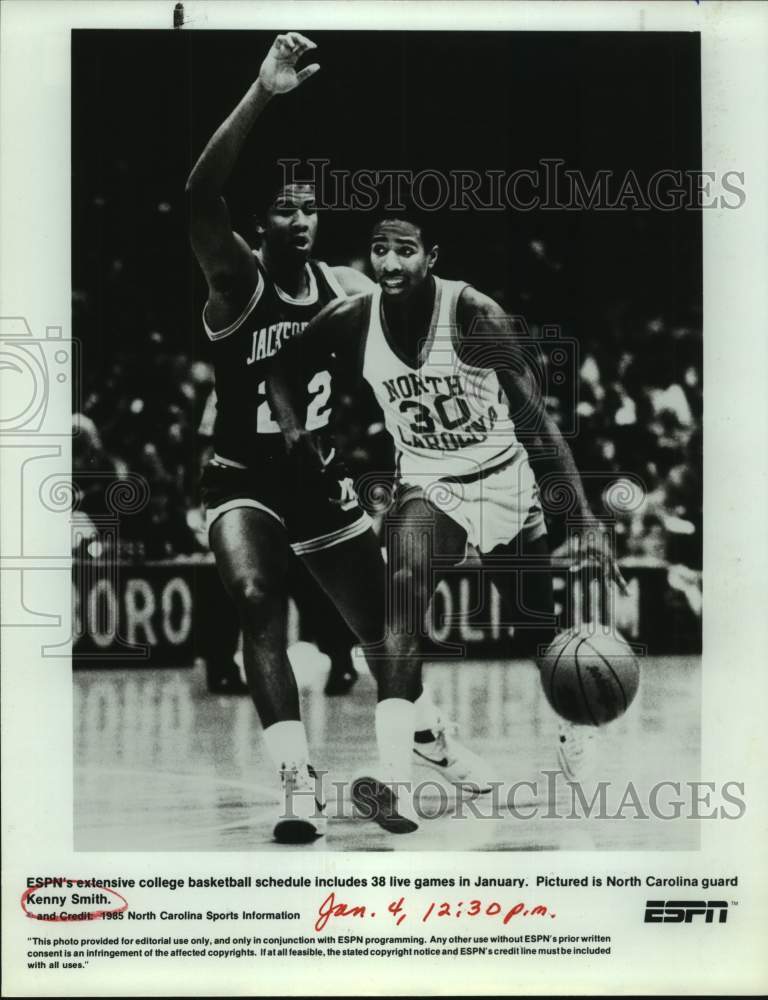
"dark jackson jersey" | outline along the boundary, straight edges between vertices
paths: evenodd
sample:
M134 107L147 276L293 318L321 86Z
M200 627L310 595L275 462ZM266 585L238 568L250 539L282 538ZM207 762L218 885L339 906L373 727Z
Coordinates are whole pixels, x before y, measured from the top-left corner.
M327 264L313 260L306 263L309 295L297 301L276 285L266 272L257 254L258 280L251 298L238 318L226 328L215 331L210 328L203 313L205 330L212 344L216 389L216 412L213 437L215 452L222 457L251 468L284 454L283 436L271 413L266 394L266 382L272 360L288 340L302 331L313 317L329 302L346 294ZM317 432L328 425L331 409L331 372L325 370L316 373L308 383L309 396L306 427Z

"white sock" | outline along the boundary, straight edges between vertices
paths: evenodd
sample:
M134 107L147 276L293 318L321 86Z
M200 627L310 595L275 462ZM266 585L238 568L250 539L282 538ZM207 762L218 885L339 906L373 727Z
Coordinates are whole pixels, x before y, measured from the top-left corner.
M274 723L262 731L264 739L270 756L277 769L281 770L285 765L294 765L301 766L309 763L309 753L306 732L303 722L291 720Z
M389 698L377 703L375 715L375 727L381 773L380 777L384 782L401 781L408 781L410 777L415 714L414 703L405 699Z
M424 687L421 694L414 703L415 713L415 717L414 728L416 732L431 730L434 732L439 726L439 711L432 700L431 695L428 689Z

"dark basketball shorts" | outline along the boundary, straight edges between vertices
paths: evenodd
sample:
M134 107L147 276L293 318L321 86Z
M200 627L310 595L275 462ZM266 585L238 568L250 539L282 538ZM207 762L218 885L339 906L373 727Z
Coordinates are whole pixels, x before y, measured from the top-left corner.
M331 548L363 533L372 526L370 518L353 499L342 505L331 503L320 482L315 482L309 477L302 481L300 489L296 488L280 462L265 464L255 470L216 455L204 469L201 481L201 491L208 531L220 516L233 509L250 508L261 510L274 518L285 528L291 547L296 554L301 555Z

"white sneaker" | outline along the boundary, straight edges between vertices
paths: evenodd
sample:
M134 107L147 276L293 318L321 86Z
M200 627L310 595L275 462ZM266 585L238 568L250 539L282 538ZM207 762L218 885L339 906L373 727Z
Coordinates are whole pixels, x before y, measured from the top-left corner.
M597 727L582 725L578 725L559 719L557 754L558 762L567 780L580 783L594 779L596 769L597 735Z
M461 791L475 795L490 792L493 786L489 778L489 770L487 762L459 742L456 736L456 725L448 727L441 721L434 730L435 740L430 743L414 743L413 752L416 763L433 769L444 776L445 780L460 787Z
M311 765L292 763L281 767L281 801L280 812L275 824L273 832L274 839L279 843L294 844L310 843L325 833L326 821L325 808L320 781Z

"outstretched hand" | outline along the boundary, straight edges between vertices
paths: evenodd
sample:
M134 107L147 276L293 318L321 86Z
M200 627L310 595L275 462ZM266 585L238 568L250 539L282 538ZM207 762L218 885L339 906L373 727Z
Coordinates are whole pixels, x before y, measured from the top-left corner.
M318 71L320 67L318 63L313 63L297 71L296 66L297 62L306 52L316 48L316 44L306 37L296 32L289 32L277 36L260 68L259 81L265 89L274 94L282 94L293 90Z

